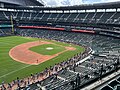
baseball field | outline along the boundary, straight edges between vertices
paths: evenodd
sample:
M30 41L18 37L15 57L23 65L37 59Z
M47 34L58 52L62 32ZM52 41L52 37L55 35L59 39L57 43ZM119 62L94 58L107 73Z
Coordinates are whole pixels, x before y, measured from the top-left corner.
M0 37L0 83L3 81L7 82L11 82L12 80L16 80L17 77L22 78L24 78L30 76L30 74L34 74L42 71L47 67L49 68L51 66L55 65L55 64L66 60L70 58L76 54L82 52L84 52L85 49L83 47L71 44L59 42L49 40L45 40L36 38L32 38L16 36L11 36L7 37Z

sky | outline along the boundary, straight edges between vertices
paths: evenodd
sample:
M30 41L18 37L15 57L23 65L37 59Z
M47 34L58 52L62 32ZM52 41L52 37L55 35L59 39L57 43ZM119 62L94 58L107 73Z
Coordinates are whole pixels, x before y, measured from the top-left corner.
M43 0L43 2L44 2L46 6L67 6L65 5L69 6L74 5L87 4L100 3L111 2L120 1L120 0Z

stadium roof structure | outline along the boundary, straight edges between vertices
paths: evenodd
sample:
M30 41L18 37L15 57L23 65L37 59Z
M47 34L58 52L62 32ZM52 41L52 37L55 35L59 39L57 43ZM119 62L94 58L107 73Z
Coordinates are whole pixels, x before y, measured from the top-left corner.
M0 4L4 4L2 5L6 6L10 7L8 6L12 7L13 4L13 8L15 6L44 6L43 2L41 1L43 0L37 1L39 0L0 0Z
M116 2L103 3L91 4L85 4L79 5L69 6L55 7L40 7L36 6L32 7L25 7L27 6L21 7L22 6L18 7L13 8L9 7L7 8L15 9L19 9L24 10L22 9L26 10L24 9L29 10L85 10L98 9L113 9L120 8L120 1Z

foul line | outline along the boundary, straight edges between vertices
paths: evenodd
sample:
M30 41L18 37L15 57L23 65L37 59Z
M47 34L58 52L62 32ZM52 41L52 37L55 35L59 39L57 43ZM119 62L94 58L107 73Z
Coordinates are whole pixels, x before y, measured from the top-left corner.
M20 70L21 70L30 66L31 66L33 65L28 65L26 66L21 68L13 71L9 73L5 74L1 76L0 77L1 78L9 75Z

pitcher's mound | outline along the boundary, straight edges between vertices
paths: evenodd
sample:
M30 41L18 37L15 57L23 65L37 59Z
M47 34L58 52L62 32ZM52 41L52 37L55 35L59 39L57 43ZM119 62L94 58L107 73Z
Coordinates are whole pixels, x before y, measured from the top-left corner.
M46 50L53 50L53 48L51 47L47 47Z

